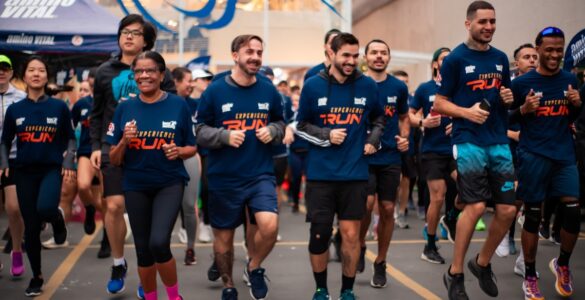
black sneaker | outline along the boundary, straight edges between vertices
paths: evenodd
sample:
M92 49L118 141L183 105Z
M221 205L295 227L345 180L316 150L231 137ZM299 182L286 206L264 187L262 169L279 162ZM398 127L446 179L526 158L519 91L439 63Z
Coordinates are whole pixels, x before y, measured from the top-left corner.
M544 239L549 239L550 237L550 224L548 224L542 223L539 230L539 236Z
M447 237L450 242L453 243L455 242L456 227L457 223L457 219L450 220L447 216L445 216L445 215L441 217L440 222L443 226L447 232Z
M35 297L41 295L43 291L42 292L42 287L45 281L41 278L32 278L29 284L29 285L25 291L25 296L30 297Z
M444 284L448 291L448 296L449 300L467 300L469 299L466 293L464 283L464 274L457 274L451 275L448 270L443 276L443 280Z
M238 294L236 289L234 288L224 288L222 291L222 295L221 299L224 300L237 300L238 298Z
M268 293L268 287L266 283L265 268L258 268L248 272L249 276L250 284L250 294L254 300L261 300L266 298Z
M64 218L64 214L63 210L59 207L59 213L58 215L52 223L53 227L54 235L54 242L59 245L64 243L67 239L67 229Z
M387 262L383 261L379 263L373 263L373 276L370 285L375 288L382 288L386 287L387 283L386 272L386 263Z
M425 245L423 252L421 255L421 259L431 263L438 264L444 264L445 262L444 258L443 258L435 248L431 248L427 245Z
M365 269L365 259L366 247L362 247L360 250L360 256L358 262L357 269L357 273L363 273Z
M468 262L468 267L472 273L479 281L480 288L488 295L495 298L498 294L498 289L496 283L496 279L495 275L492 271L491 266L491 262L487 267L483 267L477 264L477 257L471 258Z
M85 206L86 211L84 223L84 230L87 235L90 235L94 233L96 228L95 217L95 211L96 211L93 205L87 205L89 206Z
M216 281L220 278L220 274L214 259L212 264L209 268L207 272L207 276L209 281L215 282Z
M101 259L107 258L111 256L111 249L107 235L104 229L103 233L104 232L103 236L97 256L100 260Z
M193 265L197 263L194 249L188 248L185 253L184 264L188 266L191 265Z

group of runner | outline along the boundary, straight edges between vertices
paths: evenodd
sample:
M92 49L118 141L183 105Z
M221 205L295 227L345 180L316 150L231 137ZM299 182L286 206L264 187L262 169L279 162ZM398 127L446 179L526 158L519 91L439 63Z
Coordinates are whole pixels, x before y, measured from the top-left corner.
M464 284L464 259L477 223L488 206L495 211L483 248L466 263L487 296L499 295L490 262L492 256L513 253L514 222L522 210L522 247L514 271L525 278L522 285L525 299L542 299L535 262L539 234L547 234L550 215L542 217L555 206L560 254L548 264L555 277L554 289L563 297L571 296L574 284L568 264L580 230L579 179L572 124L580 117L584 87L579 94L577 77L560 69L565 43L564 33L554 26L539 31L533 44L522 44L513 54L518 73L513 81L507 55L490 45L496 26L495 8L486 1L475 1L468 6L465 23L469 38L452 50L443 46L432 53L432 78L418 87L412 97L401 78L387 73L391 55L389 44L376 38L364 46L365 74L358 70L361 43L354 35L331 29L325 37L325 62L308 71L300 95L284 96L285 86L274 87L272 70L262 66L263 39L255 35L239 35L230 44L234 68L214 76L206 71L180 68L170 71L161 55L151 50L156 40L156 29L141 16L131 14L122 19L118 27L119 55L99 66L81 86L89 92L69 110L65 103L47 95L49 66L41 56L30 56L22 66L26 95L8 83L14 72L11 60L0 55L0 87L3 109L0 167L12 242L11 274L17 278L25 272L20 241L24 240L33 275L25 294L32 297L42 294L41 248L40 233L44 223L52 225L54 236L44 247L63 246L67 241L68 197L67 182L74 183L86 208L85 233L95 232L94 214L98 210L104 217L104 235L98 257L114 257L107 292L113 294L124 292L128 268L123 248L127 236L126 213L134 239L140 282L136 295L142 299L157 299L157 273L170 300L183 299L179 292L176 264L169 245L175 221L180 212L187 246L184 262L187 266L196 263L194 247L198 213L196 201L201 194L203 220L213 228L213 257L207 278L224 282L221 299L238 299L233 277L235 229L244 224L247 255L244 277L253 299L266 299L269 291L263 266L278 238L279 189L286 171L286 153L290 155L293 210L297 211L302 174L306 176L305 202L309 227L309 257L315 281L314 300L331 299L327 277L330 244L335 243L342 265L340 300L355 299L355 276L365 271L365 242L374 210L378 212L376 231L378 252L373 264L372 288L387 287L386 261L394 227L405 228L404 213L407 207L412 151L418 147L418 164L430 198L426 210L425 245L420 258L431 263L446 264L436 244L440 223L454 246L453 260L442 277L450 299L468 299ZM416 130L423 134L419 145L411 138ZM79 147L73 129L81 124Z

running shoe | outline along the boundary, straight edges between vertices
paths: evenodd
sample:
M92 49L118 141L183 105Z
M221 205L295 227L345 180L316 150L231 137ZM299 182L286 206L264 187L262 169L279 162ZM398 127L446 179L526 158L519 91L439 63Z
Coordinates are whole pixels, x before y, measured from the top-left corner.
M419 206L417 209L417 215L420 220L425 220L426 218L426 208L423 206Z
M96 228L95 217L95 213L96 211L94 206L92 205L87 205L89 206L85 206L85 213L86 211L84 222L84 232L88 235L90 235L94 233Z
M59 209L59 214L56 218L52 223L53 228L54 242L57 245L64 245L67 240L67 234L68 236L67 228L65 222L64 216L64 212L59 206L58 211Z
M551 235L550 236L549 241L556 245L560 245L561 243L560 235L560 231L552 231Z
M550 224L546 223L542 223L539 229L539 236L544 239L549 239L550 237Z
M209 268L207 272L207 276L209 281L215 282L216 281L220 278L220 274L214 259L212 264Z
M137 288L136 295L138 299L143 300L145 299L144 291L142 286L140 283Z
M425 245L423 252L421 255L421 259L431 263L438 264L444 264L445 262L444 258L441 256L437 249L431 248L427 245Z
M111 256L111 248L106 234L104 229L104 235L100 243L100 247L97 254L97 258L102 259L107 258Z
M444 284L448 291L448 300L467 300L469 299L466 293L464 282L464 274L457 274L451 275L448 270L443 276L443 280Z
M549 263L549 267L551 271L556 276L555 284L555 288L558 294L563 297L568 297L572 295L573 291L572 276L568 266L559 266L557 262L557 258L553 258Z
M185 253L184 264L187 265L187 266L196 264L197 262L194 249L190 248L188 249L187 249Z
M23 254L22 252L18 252L12 251L11 253L11 257L12 263L10 272L12 276L12 277L17 278L21 276L24 272L25 271L25 267L23 258Z
M222 295L221 300L237 300L238 298L238 294L236 289L234 288L224 288L222 291Z
M249 272L250 286L250 294L254 300L258 300L265 299L268 293L268 287L266 283L265 268L258 268Z
M387 262L383 261L379 263L374 263L372 267L373 269L373 276L370 285L375 288L382 288L386 287L387 283L386 272L386 263Z
M452 243L454 243L455 239L457 220L458 219L450 220L444 215L440 218L440 223L443 229L444 228L447 232L447 239Z
M365 259L366 247L362 247L360 250L360 256L358 262L357 269L357 273L363 273L365 269Z
M26 290L25 291L25 296L30 297L35 297L41 295L43 291L42 292L42 287L45 281L41 278L32 278Z
M127 264L125 261L124 265L112 266L111 271L111 275L110 279L107 284L107 292L110 294L117 294L123 292L125 288L125 282L124 282L127 271Z
M496 283L496 278L491 268L491 264L485 267L483 267L477 264L477 256L476 256L468 261L468 267L473 275L479 280L479 284L481 289L488 295L495 298L498 294L498 289Z
M409 225L406 220L406 216L403 214L401 213L400 212L395 220L395 224L399 227L397 228L404 229L408 229L409 227Z
M523 253L521 250L520 253L515 262L514 271L515 274L523 278L525 278L525 265L524 260ZM540 278L540 274L537 270L536 272L536 277L539 278Z
M69 242L66 240L62 243L60 244L56 243L54 237L51 237L51 238L42 243L42 247L46 249L53 249L64 248L69 246Z
M507 237L504 237L497 247L495 252L498 257L506 257L510 254L509 241Z
M329 300L331 299L327 289L323 288L317 288L314 294L313 295L312 300Z
M475 230L478 231L485 231L486 229L486 225L483 219L483 218L480 217L480 218L477 223L475 227Z
M210 226L205 224L202 221L199 225L199 233L198 238L201 243L209 243L212 241L211 230Z
M422 234L425 241L428 241L428 226L426 223L424 227L423 226ZM439 240L438 236L435 235L435 241L438 241Z
M522 288L524 292L524 299L527 300L544 300L544 298L542 294L539 289L538 284L537 278L535 277L530 276L525 279L522 284Z
M446 227L440 222L439 221L439 226L440 238L446 240L448 239L448 232ZM442 216L441 218L443 218Z
M343 291L338 299L339 300L355 300L356 298L356 297L352 289L347 289Z
M181 244L187 244L187 233L185 229L181 228L181 230L180 228L177 235Z

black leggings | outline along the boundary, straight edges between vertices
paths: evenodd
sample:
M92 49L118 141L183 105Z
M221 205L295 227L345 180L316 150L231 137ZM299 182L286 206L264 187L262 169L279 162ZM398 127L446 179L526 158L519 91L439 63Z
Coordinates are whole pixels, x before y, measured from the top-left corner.
M42 274L41 269L41 246L40 235L42 222L52 222L59 218L60 214L58 208L60 199L61 183L62 180L60 167L37 167L33 168L20 168L10 171L14 172L14 178L20 210L25 224L25 245L27 254L34 277L38 277Z
M125 198L126 208L133 234L136 252L139 267L149 267L157 263L165 263L173 258L170 247L171 234L182 203L184 188L184 182L161 188L141 191L129 191L125 192Z

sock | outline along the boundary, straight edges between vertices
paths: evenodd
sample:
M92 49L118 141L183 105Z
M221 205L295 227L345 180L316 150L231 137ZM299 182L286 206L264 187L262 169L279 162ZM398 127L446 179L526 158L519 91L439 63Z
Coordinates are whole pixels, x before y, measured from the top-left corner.
M530 262L532 263L526 262L525 263L525 278L530 277L536 277L536 275L535 262Z
M173 300L176 299L180 299L180 297L178 287L178 283L175 284L175 285L168 287L170 286L165 286L168 298L169 299Z
M353 286L355 281L355 277L348 277L344 275L342 275L342 283L341 292L342 292L349 289L349 290L353 290Z
M435 249L436 251L436 242L435 240L436 234L430 235L432 234L427 234L428 238L427 244L429 249Z
M325 271L319 272L313 272L316 285L317 289L321 288L323 289L327 289L327 269L323 270Z
M116 266L125 265L125 258L123 257L119 258L114 258L114 266Z
M155 289L154 291L148 292L146 293L145 291L145 300L157 300L157 292Z
M560 250L560 254L557 260L557 264L560 266L568 266L570 257L572 253L571 252L567 252L562 249Z

